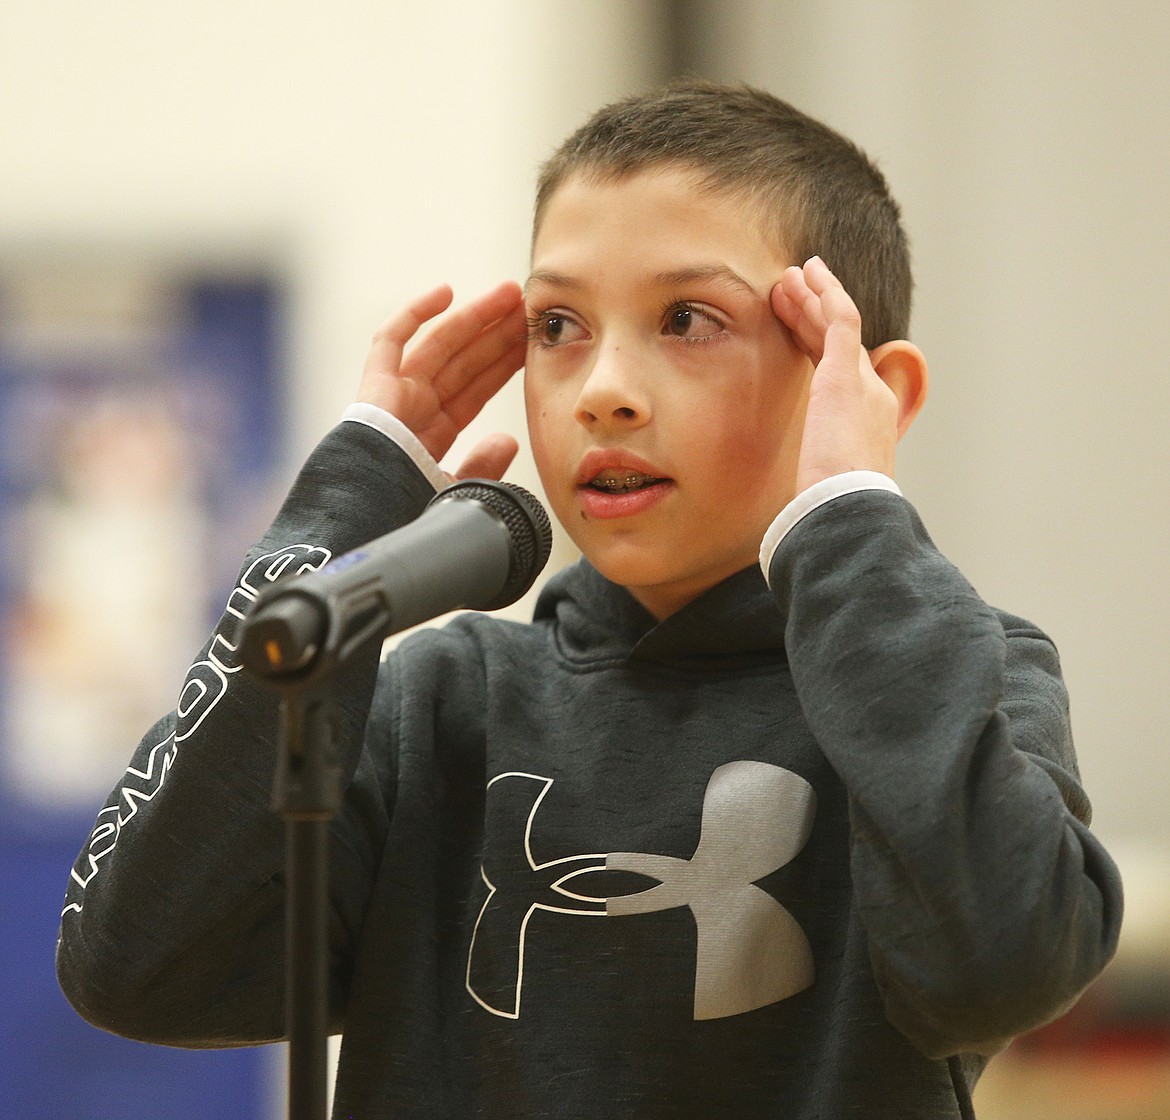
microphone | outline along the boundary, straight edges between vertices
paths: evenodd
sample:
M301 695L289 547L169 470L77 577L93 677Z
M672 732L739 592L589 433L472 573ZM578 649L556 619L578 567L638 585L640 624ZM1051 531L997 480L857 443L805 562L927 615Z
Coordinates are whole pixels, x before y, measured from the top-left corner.
M295 682L320 676L365 645L455 609L494 610L515 602L530 588L548 560L553 538L548 515L534 495L514 484L481 479L461 480L439 492L414 522L339 557L317 570L272 585L259 596L244 622L239 648L242 667L260 680Z

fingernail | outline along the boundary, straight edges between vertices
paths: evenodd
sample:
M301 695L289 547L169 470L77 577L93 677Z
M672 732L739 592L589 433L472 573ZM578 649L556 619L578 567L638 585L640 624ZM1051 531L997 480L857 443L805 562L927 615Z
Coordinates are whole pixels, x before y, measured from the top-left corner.
M823 265L824 263L822 259L819 255L814 255L810 257L806 263L807 264L817 263Z

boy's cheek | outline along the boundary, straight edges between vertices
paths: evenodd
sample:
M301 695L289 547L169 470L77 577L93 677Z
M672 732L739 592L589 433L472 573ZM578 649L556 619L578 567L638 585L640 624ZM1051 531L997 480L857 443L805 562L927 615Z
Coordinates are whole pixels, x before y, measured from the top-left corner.
M727 428L728 438L719 456L728 468L727 477L742 480L756 480L757 485L751 488L769 497L764 500L769 504L779 500L777 510L793 497L807 405L807 392L801 391L794 399L790 397L762 408L752 422L744 424L742 412L738 426Z
M530 370L526 369L524 380L524 401L526 417L530 440L535 444L548 414L546 396L539 386L537 378Z
M554 427L561 429L574 425L579 388L574 379L560 371L560 376L538 365L525 371L524 388L525 407L530 433L547 430Z
M560 485L571 472L565 460L565 441L563 437L558 440L556 432L551 431L549 421L550 410L547 400L530 398L526 400L527 428L530 448L542 483L551 498ZM558 446L563 451L557 456Z

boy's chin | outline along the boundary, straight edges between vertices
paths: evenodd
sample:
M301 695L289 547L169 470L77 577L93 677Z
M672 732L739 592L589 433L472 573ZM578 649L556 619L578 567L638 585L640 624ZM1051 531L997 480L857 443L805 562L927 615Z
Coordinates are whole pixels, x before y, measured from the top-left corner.
M584 550L585 557L600 574L611 582L624 588L653 615L660 620L680 609L726 577L718 574L684 572L658 558L644 556L616 556L610 553Z
M589 539L584 533L574 537L574 542L591 565L609 581L628 588L654 584L671 577L661 558L653 551L629 542L618 543L607 541L599 545L597 541Z

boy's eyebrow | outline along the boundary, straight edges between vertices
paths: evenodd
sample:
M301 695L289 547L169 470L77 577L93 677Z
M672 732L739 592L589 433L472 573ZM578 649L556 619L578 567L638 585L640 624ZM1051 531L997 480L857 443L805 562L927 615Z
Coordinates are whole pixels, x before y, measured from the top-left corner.
M580 282L564 274L546 270L537 270L530 274L524 286L525 291L535 282L541 283L558 288L571 289L581 287Z
M697 282L715 282L727 287L740 290L759 299L761 294L744 278L728 266L721 264L711 264L659 272L650 279L655 286L674 286ZM567 275L549 270L537 270L530 275L525 285L525 290L535 282L563 289L574 289L582 286L582 282Z
M758 298L760 294L747 280L726 265L715 265L699 266L657 273L654 278L655 283L663 285L678 285L696 282L716 282L724 286L739 290Z

